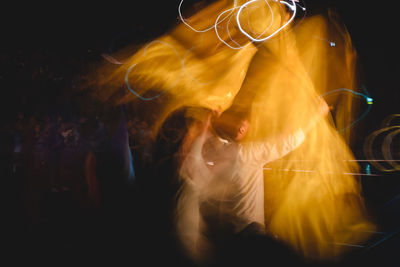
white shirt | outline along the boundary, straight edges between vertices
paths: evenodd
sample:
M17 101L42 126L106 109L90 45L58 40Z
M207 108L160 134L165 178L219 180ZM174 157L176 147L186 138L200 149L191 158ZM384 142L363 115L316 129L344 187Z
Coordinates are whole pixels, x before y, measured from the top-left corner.
M267 163L279 159L298 147L303 141L305 137L301 129L291 135L268 140L264 142L235 143L222 139L209 132L197 138L194 142L191 149L182 164L180 171L180 175L183 180L183 184L178 202L176 219L178 234L185 246L194 257L201 257L209 248L207 233L223 232L238 233L253 221L265 226L264 217L264 193L263 166Z

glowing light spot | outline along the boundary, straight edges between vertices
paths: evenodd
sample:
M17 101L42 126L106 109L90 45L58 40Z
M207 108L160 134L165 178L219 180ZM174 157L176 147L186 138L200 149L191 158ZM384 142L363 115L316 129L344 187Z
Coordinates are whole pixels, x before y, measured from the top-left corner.
M371 168L370 164L367 164L365 170L367 174L371 174Z
M313 38L319 39L319 40L327 42L331 47L335 47L336 45L336 43L325 38L319 36L313 35Z

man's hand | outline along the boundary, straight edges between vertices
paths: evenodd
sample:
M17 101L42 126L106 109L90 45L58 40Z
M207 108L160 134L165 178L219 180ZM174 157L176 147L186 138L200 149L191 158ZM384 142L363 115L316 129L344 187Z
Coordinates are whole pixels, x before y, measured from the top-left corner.
M328 105L324 99L322 97L320 100L319 107L319 111L322 116L326 116L329 113L330 109Z

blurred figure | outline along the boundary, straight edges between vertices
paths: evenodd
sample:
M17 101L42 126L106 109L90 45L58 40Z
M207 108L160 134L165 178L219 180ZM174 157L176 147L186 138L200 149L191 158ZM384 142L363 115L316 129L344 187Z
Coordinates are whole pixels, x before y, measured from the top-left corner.
M211 254L221 237L247 232L265 233L272 238L279 235L279 240L294 249L297 254L309 259L335 260L353 246L337 246L337 244L361 244L375 228L369 220L364 204L359 181L351 175L359 170L348 144L352 136L349 130L342 135L336 130L345 128L354 118L356 108L351 95L331 97L329 102L335 109L334 118L324 119L313 127L308 125L321 113L315 103L325 93L338 88L357 90L356 73L356 55L348 32L333 11L296 20L296 1L221 1L205 1L191 10L191 16L180 16L182 22L165 34L139 47L127 47L114 55L124 59L124 64L116 66L108 64L96 72L84 88L96 88L93 96L105 103L112 103L116 106L127 103L143 103L143 115L158 114L153 121L148 120L154 135L158 136L168 118L181 108L194 107L181 117L187 122L194 118L196 122L190 127L180 148L179 172L183 185L179 192L176 219L178 235L190 256L201 261ZM223 115L214 120L198 111L202 109L216 110ZM126 84L131 94L121 93L121 84ZM266 162L270 171L263 177L262 167ZM155 189L161 185L154 183L149 186ZM152 106L154 98L162 101Z
M321 100L318 115L310 119L307 124L291 133L266 139L262 142L243 142L250 126L247 113L232 106L221 114L213 117L209 114L190 129L183 146L185 156L180 169L180 175L183 181L179 196L176 212L176 224L179 237L188 253L193 259L202 261L209 258L217 250L227 246L227 242L235 235L262 235L266 233L264 218L264 191L263 166L267 163L283 157L301 145L307 133L321 117L327 115L329 109L325 101Z
M137 133L135 137L136 141L135 154L136 154L137 162L138 175L145 176L146 169L151 165L152 160L153 148L152 143L153 145L153 135L151 129L146 121L141 121L138 126Z
M67 123L63 122L61 129L61 133L63 140L61 147L59 174L60 190L63 191L69 191L75 204L80 205L83 201L86 184L84 173L84 161L86 153L84 144L81 139L76 123L72 122Z
M18 111L17 118L15 122L13 130L14 140L14 165L13 170L15 178L15 182L19 184L19 187L22 186L25 180L26 172L25 153L24 143L26 138L25 133L27 125L26 126L27 122L25 118L24 113Z

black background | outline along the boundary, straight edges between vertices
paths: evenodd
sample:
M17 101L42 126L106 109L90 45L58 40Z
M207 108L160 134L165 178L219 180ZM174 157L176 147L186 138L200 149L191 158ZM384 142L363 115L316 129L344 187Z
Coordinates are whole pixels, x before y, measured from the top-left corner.
M2 8L1 25L2 29L1 54L12 55L20 51L26 54L48 52L52 54L53 61L67 69L71 58L94 60L100 58L100 53L111 52L119 48L114 41L125 42L142 42L156 37L168 30L179 21L177 10L179 0L168 0L164 1L98 1L94 2L55 1L51 3L34 2L27 4L23 3L7 4ZM377 2L359 1L308 0L306 4L309 14L320 12L329 7L336 9L347 27L359 56L361 81L374 99L374 104L370 113L360 124L363 131L372 132L388 114L399 113L400 94L398 79L400 69L398 63L399 57L398 40L398 16L399 4L394 1ZM27 92L33 97L30 104L35 105L34 99L50 97L47 102L52 102L51 96L37 92L37 96L31 88L20 88L12 90L3 89L5 94L23 94ZM12 87L13 80L7 80L6 86ZM71 68L71 72L79 72L79 68ZM197 2L193 0L185 3ZM12 70L3 70L4 73Z
M90 2L56 1L49 3L32 1L28 4L21 2L1 5L1 42L0 46L1 66L1 119L14 119L15 112L21 110L34 113L42 111L44 106L52 108L60 103L69 104L68 86L46 88L24 81L30 75L14 65L20 61L18 60L11 64L9 59L18 58L34 67L36 63L34 55L46 54L51 60L50 68L52 68L67 80L80 72L79 64L72 63L73 58L80 62L101 60L101 53L108 53L113 51L112 42L123 35L125 42L144 42L160 35L179 22L177 10L179 0L151 1L130 1L94 1ZM361 146L368 134L380 128L381 121L388 115L400 113L399 62L400 55L398 41L399 29L399 4L394 1L344 1L310 0L306 2L309 14L321 12L329 7L336 9L347 27L359 56L361 81L366 87L374 100L372 110L354 129L359 136L359 141L356 147ZM364 180L366 198L379 209L380 201L379 195L384 194L390 185L399 185L392 179L398 179L398 172L382 180ZM394 262L394 249L389 252L379 252L378 261L386 256L385 263Z

